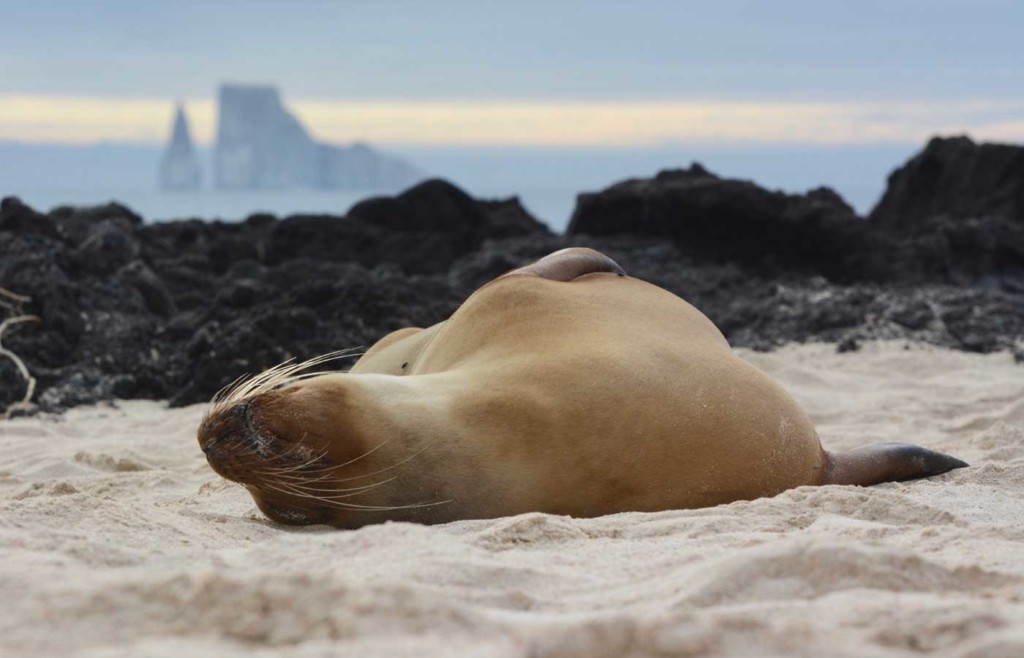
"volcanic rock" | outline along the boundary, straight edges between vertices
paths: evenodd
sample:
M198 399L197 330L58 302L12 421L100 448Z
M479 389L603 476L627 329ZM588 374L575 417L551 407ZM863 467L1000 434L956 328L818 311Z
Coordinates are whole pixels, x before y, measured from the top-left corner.
M585 246L604 251L633 275L678 294L710 316L733 345L767 350L790 341L826 340L848 350L871 338L918 340L969 351L1019 350L1024 334L1024 271L1011 220L928 218L917 232L890 231L861 220L832 192L821 188L802 196L770 192L748 182L722 179L697 166L648 180L629 181L583 199L568 236L554 236L515 200L477 201L446 181L430 180L395 197L380 197L356 205L347 216L253 216L240 223L185 221L145 224L133 211L116 204L87 208L64 207L42 215L12 197L0 202L0 287L31 297L21 308L0 304L0 318L15 312L40 315L42 324L20 324L3 335L4 346L20 356L38 382L35 403L49 410L116 397L170 399L175 405L202 401L242 374L255 373L290 358L303 359L339 349L368 346L393 329L410 326L425 327L447 318L473 290L500 274L564 247ZM25 386L10 359L0 359L0 409L21 397ZM342 369L352 360L326 365Z
M37 212L25 204L18 197L5 197L0 204L0 231L24 234L34 233L53 238L57 236L57 229L56 222L50 217Z
M581 194L567 231L569 235L606 235L635 234L668 238L686 252L714 261L733 260L767 274L783 271L797 271L820 274L834 280L849 280L880 275L879 268L868 258L873 246L866 225L836 193L826 187L814 190L805 195L791 195L766 190L749 181L720 178L695 162L689 169L662 171L652 179L635 179L616 184L599 193Z
M942 216L955 220L990 216L1003 218L1024 225L1024 147L1004 144L977 144L965 136L931 139L923 150L890 175L886 192L870 215L870 222L876 227L896 231L926 230L928 220Z

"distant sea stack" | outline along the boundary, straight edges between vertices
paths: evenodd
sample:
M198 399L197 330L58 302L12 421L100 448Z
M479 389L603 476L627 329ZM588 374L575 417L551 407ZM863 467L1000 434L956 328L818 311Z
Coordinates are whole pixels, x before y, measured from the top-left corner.
M219 114L214 159L214 184L219 189L275 190L297 188L336 190L395 190L407 187L422 179L423 175L409 164L397 158L385 155L365 145L357 144L347 147L316 142L301 123L284 107L275 87L227 84L220 87L218 96Z
M161 189L172 191L188 191L197 190L201 185L202 173L191 137L187 118L183 106L179 103L176 108L171 137L161 161L159 173L159 182Z

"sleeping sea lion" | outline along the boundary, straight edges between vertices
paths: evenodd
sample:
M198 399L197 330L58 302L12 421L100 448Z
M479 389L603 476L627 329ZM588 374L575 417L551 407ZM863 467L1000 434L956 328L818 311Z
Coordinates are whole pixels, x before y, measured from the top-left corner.
M237 385L218 397L197 432L200 445L215 472L248 488L260 509L273 520L293 524L321 523L350 528L389 519L431 523L539 512L586 517L619 512L701 507L773 495L797 486L836 484L866 485L932 476L967 464L953 457L912 445L887 442L847 452L824 451L808 415L782 387L735 354L714 324L690 304L661 288L629 276L607 256L589 249L565 249L489 282L469 297L447 320L428 328L406 328L389 334L372 346L347 373L305 373L334 355L277 368Z

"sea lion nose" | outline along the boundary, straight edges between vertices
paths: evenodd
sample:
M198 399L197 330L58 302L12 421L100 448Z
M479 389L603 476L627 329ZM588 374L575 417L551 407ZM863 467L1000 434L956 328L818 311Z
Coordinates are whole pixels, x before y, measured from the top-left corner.
M248 417L249 402L245 402L219 412L204 421L201 425L197 437L201 449L206 455L210 455L220 447L226 444L227 440L233 437L238 439L243 436Z

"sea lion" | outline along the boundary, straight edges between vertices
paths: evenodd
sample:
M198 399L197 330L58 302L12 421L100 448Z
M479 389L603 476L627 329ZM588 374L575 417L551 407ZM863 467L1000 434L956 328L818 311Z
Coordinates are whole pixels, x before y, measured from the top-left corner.
M710 320L685 301L659 287L629 276L608 257L591 249L565 249L487 283L468 298L448 320L425 329L396 330L373 345L347 373L302 373L334 356L276 368L220 394L198 431L199 444L216 473L245 485L267 517L288 524L322 523L349 528L391 519L432 523L503 516L535 511L586 517L618 512L700 507L772 495L803 485L844 484L866 485L935 475L967 464L950 456L907 444L880 444L848 452L824 451L809 417L783 388L733 353L723 335Z

